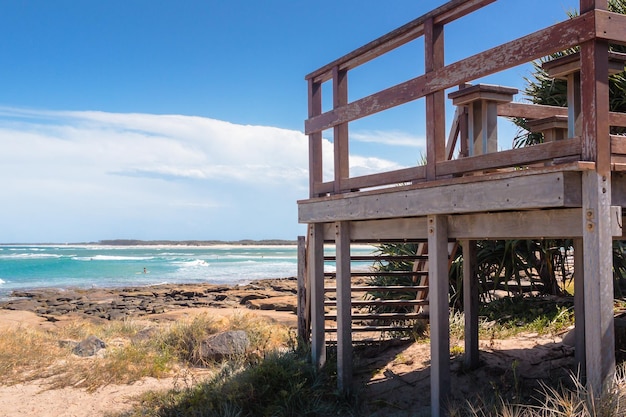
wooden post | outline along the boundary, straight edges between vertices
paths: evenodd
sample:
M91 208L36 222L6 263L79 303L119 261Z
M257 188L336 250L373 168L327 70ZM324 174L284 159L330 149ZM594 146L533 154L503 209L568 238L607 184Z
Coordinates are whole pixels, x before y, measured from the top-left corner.
M326 360L324 304L324 237L323 224L315 223L309 227L309 258L307 263L311 294L311 347L312 363L319 369L325 364Z
M426 127L427 153L426 175L429 180L436 179L436 163L446 159L445 92L442 90L426 95ZM444 29L443 25L435 24L433 18L429 18L424 25L425 57L425 72L428 73L444 67Z
M479 363L479 324L478 315L479 291L475 268L476 262L476 240L462 240L461 244L463 251L463 299L465 326L464 331L465 354L464 359L464 364L467 369L474 369L478 367Z
M613 380L615 369L615 358L613 312L612 240L611 233L610 198L610 182L594 171L587 171L582 173L583 203L583 270L584 278L583 282L584 300L585 358L587 385L595 395L599 395L604 387Z
M611 181L609 121L608 58L608 42L596 39L581 44L581 108L586 109L582 116L582 159L596 162L596 170L582 172L584 283L585 345L587 387L597 396L612 381L615 371L613 308L612 246L610 207L611 203ZM593 9L607 9L607 0L580 0L581 12Z
M430 215L428 219L428 229L430 306L431 362L431 415L435 417L445 415L444 406L449 395L450 385L450 351L449 328L449 306L448 295L449 291L447 217L443 215Z
M323 180L322 149L322 132L316 132L309 135L309 183L310 197L317 197L317 184L321 184ZM322 88L321 84L310 79L308 83L308 114L309 118L322 114Z
M339 391L344 393L350 390L352 379L352 361L351 290L350 249L350 222L335 222L336 262L337 313L337 357L338 387Z
M307 279L306 274L306 238L303 236L298 236L297 240L298 244L297 249L297 316L298 320L297 325L297 333L298 343L309 344L309 323L307 319L307 312L310 308L307 302L307 287L306 283Z
M576 71L567 76L567 90L568 112L568 137L571 138L579 136L581 132L581 117L582 113L581 109L580 72Z
M344 180L349 178L349 146L348 123L343 123L334 127L333 139L334 145L334 193L340 193L345 191L343 185ZM347 70L341 70L337 67L333 67L333 107L337 108L348 103L348 83Z
M584 264L583 241L578 238L573 240L574 256L574 303L575 325L575 357L579 367L580 372L584 375L586 367L585 362L585 322L584 271Z

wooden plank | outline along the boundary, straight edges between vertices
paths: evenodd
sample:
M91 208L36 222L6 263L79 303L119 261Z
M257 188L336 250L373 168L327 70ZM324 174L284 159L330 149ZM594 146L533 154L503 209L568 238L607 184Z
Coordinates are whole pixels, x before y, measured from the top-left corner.
M335 232L336 252L337 260L336 264L337 278L337 327L338 331L337 340L337 381L339 392L346 393L351 390L352 380L352 349L351 308L350 235L348 222L337 222L335 225Z
M596 34L598 38L622 45L626 45L626 16L621 14L604 11L596 11Z
M602 175L610 175L610 143L608 118L609 108L608 73L608 43L601 41L591 41L581 44L581 108L596 110L584 112L582 122L582 160L596 161L596 170Z
M379 306L420 306L429 304L429 300L400 300L395 299L391 300L352 300L352 306L368 306L372 305ZM337 306L338 304L337 300L326 300L324 303L325 306Z
M426 166L417 166L383 173L373 174L350 178L345 181L345 189L350 190L357 190L366 188L397 184L407 183L426 179Z
M460 242L463 250L463 300L465 327L464 330L464 343L465 349L464 364L466 369L474 369L478 367L479 363L479 322L478 318L479 296L479 291L477 278L475 270L476 262L476 240L464 240Z
M321 183L323 179L322 148L322 131L318 132L311 132L309 135L309 188L311 197L317 196L316 188L316 184ZM320 83L316 83L310 80L308 84L308 110L309 118L319 115L322 111L322 89Z
M617 171L611 173L611 205L617 206L626 207L626 172L622 171Z
M541 119L554 116L567 116L567 107L562 107L521 103L502 103L498 105L498 115L504 117L519 117L531 119Z
M448 231L450 238L459 239L503 239L578 238L582 237L582 224L580 220L582 213L581 208L569 208L567 209L549 209L486 213L457 214L448 216ZM408 235L414 236L421 230L426 230L426 217L421 217L357 221L351 222L351 234L363 240L390 239L401 239ZM623 234L619 219L621 218L621 207L613 205L611 209L611 235L615 238L620 238ZM621 180L621 187L626 187L626 180Z
M626 113L610 112L609 115L609 122L610 126L622 127L626 127Z
M395 239L403 239L410 235L413 238L427 238L426 217L413 218L403 218L376 220L356 222L352 222L351 233L352 239L356 240L383 239L387 237Z
M428 216L429 273L430 321L431 355L431 415L437 417L445 415L445 407L450 391L450 356L448 286L448 245L447 224L445 216Z
M575 172L552 172L547 174L522 176L484 182L462 183L437 187L412 189L376 194L346 194L339 198L300 201L298 205L299 222L310 223L355 220L368 220L401 217L422 216L432 214L442 214L558 207L571 207L580 206L580 174Z
M334 161L334 193L340 193L345 189L343 185L344 180L349 178L349 148L348 123L337 124L333 129ZM348 103L348 77L347 70L341 70L337 67L333 67L333 107L338 108Z
M537 210L490 213L483 213L448 216L448 233L451 238L462 239L535 239L580 238L583 234L583 226L581 221L582 209L578 208L569 209ZM621 207L614 206L610 207L610 236L617 238L622 236L621 219Z
M580 370L584 373L586 368L585 353L585 313L584 280L584 258L582 237L573 240L574 254L574 304L575 326L575 357Z
M433 181L421 181L402 184L397 184L391 187L378 187L372 190L357 191L360 196L384 194L398 192L403 192L409 190L430 188L449 185L457 185L483 182L522 177L526 176L550 174L557 172L578 172L588 170L595 170L595 163L587 161L571 160L571 157L559 158L560 163L550 165L538 164L523 170L518 169L514 170L495 170L484 175L470 175L459 177L444 176ZM331 201L348 197L347 195L324 195L326 196L315 197L305 200L299 200L298 203L323 201ZM357 192L351 194L352 196L357 195Z
M324 271L323 254L324 250L323 245L323 227L317 223L309 226L309 256L307 264L308 270L308 278L311 284L310 288L311 292L311 352L312 362L315 367L319 369L326 363L326 351L324 331L325 324L324 321Z
M305 134L331 128L338 124L348 122L421 98L436 91L440 91L517 66L542 57L577 45L581 42L591 39L595 36L594 18L593 12L559 23L550 27L448 65L429 74L425 74L337 108L305 121Z
M353 326L353 333L366 332L390 332L409 331L414 328L411 326ZM337 329L331 327L324 330L330 333L337 332Z
M435 179L437 174L436 171L437 163L446 159L445 154L445 91L434 91L426 96L426 141L427 149L426 156L427 160L426 169L426 175L427 179ZM427 76L434 71L444 67L444 29L443 25L434 23L434 19L426 19L424 26L425 58L425 72Z
M606 176L593 171L587 171L582 174L583 200L583 250L584 256L583 263L584 277L585 355L587 386L596 395L602 392L602 389L612 382L615 371L615 362L613 306L612 240L609 232L611 219L610 210L610 182Z
M614 154L619 154L623 155L626 154L626 137L624 136L611 135L610 137L610 141L611 153Z
M305 79L313 79L317 82L323 82L330 79L332 70L335 66L341 69L352 69L398 47L422 36L424 32L424 22L432 18L436 24L447 24L495 1L496 0L453 0L417 18L406 24L330 63L307 75Z
M561 157L580 155L581 151L581 140L577 138L573 138L565 141L561 141L539 144L527 147L491 153L483 155L472 156L455 160L440 162L437 167L437 171L438 175L453 175L477 171L508 167L513 167L522 165L526 165Z
M310 329L308 320L309 314L307 311L310 306L306 301L307 299L307 287L306 283L307 279L306 274L306 238L303 236L298 236L297 257L297 315L298 319L297 324L297 331L298 343L309 344L309 333Z
M376 286L372 285L372 286L366 285L368 286L352 286L351 289L352 292L359 292L382 291L388 292L397 291L405 292L408 291L418 291L428 289L428 286L421 286L417 285L409 286ZM326 287L325 290L327 292L335 292L338 288Z
M460 118L465 117L465 107L461 106L456 108L449 135L446 144L446 160L450 160L453 159L454 153L459 135L460 135L461 129Z
M419 271L357 271L352 273L352 277L364 277L385 276L408 276L419 275L423 273ZM325 272L325 277L336 277L336 272Z
M411 312L412 313L358 313L352 314L353 321L360 320L406 320L425 319L429 318L427 314ZM336 320L337 316L338 315L328 314L325 316L326 320Z

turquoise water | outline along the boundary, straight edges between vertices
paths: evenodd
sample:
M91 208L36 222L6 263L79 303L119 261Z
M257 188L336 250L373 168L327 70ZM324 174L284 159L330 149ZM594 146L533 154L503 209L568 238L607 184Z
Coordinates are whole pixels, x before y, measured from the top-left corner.
M0 245L0 298L6 298L12 290L48 287L60 288L77 287L111 287L133 285L152 285L162 283L205 283L228 284L246 283L258 279L292 277L297 275L297 249L296 245L264 246L244 246L230 245L208 246L113 246L91 245L30 245L8 246ZM360 253L371 253L372 248L365 247L356 250ZM327 264L329 270L335 267L331 264Z

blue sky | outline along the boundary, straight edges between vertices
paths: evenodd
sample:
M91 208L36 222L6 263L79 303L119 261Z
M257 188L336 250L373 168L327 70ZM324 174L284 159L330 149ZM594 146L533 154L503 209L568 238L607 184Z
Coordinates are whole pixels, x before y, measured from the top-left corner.
M301 133L308 108L304 75L446 2L442 1L300 0L182 0L178 1L136 0L19 0L0 3L0 190L0 242L79 242L118 238L155 239L293 239L305 229L297 223L297 200L307 197L307 138ZM446 27L447 64L565 19L567 11L579 6L576 0L501 0ZM351 173L355 175L414 165L423 153L423 105L420 101L351 124ZM350 99L356 99L423 73L423 46L420 40L350 74ZM530 70L526 65L480 81L522 88ZM511 135L512 129L503 125L502 132Z

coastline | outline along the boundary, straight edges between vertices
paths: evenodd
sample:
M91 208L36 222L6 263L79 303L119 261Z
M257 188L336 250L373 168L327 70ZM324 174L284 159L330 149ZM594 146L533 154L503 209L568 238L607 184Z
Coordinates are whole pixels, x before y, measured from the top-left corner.
M244 285L227 285L203 283L175 284L162 284L143 286L132 286L101 288L40 288L13 291L9 300L0 301L0 314L8 311L32 313L46 322L55 324L75 320L87 320L97 322L128 319L171 320L182 314L194 314L200 311L226 312L247 311L254 311L292 326L296 324L297 282L296 277L256 280Z

